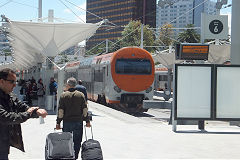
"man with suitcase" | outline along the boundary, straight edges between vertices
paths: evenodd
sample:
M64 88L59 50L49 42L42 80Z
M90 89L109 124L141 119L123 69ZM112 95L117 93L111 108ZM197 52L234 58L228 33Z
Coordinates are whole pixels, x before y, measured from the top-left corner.
M66 88L66 92L62 93L59 100L59 104L58 111L56 129L61 129L60 124L62 120L63 122L63 132L72 132L73 134L73 138L75 154L75 158L77 159L80 150L83 132L83 123L84 119L86 122L86 126L89 127L91 126L90 123L87 112L88 112L87 104L83 93L76 90L75 87L77 83L76 79L72 77L67 80Z

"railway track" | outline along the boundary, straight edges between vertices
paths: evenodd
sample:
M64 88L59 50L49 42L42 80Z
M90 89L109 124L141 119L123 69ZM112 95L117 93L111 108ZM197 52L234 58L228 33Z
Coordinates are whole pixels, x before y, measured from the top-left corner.
M115 110L129 115L135 117L149 122L158 123L160 122L168 124L170 119L171 109L151 108L147 110L149 111L145 112L131 113L126 113L125 111L115 108L114 108L107 106L104 105L104 106Z
M171 111L170 109L157 109L153 108L155 109L149 109L148 112L147 112L132 114L131 115L140 119L155 123L157 123L161 122L167 124L169 123Z

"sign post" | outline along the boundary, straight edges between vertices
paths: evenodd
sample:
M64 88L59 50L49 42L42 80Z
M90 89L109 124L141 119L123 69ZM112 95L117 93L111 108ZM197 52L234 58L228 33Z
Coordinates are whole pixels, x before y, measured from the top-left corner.
M201 38L201 43L204 43L204 40L207 39L228 39L228 16L226 15L208 15L204 13L202 13L201 18Z

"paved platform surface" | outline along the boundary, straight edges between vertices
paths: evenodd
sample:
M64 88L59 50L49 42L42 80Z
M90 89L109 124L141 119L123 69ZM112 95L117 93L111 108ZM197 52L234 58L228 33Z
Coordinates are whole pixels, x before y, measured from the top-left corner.
M94 135L94 139L98 140L102 147L104 159L240 159L240 127L234 126L230 126L224 123L211 123L205 126L207 132L201 132L197 129L198 125L177 125L177 132L172 132L172 126L165 121L149 120L139 118L112 109L93 102L89 101L89 109L93 114L93 120L92 122ZM47 116L44 124L40 124L38 119L31 119L22 124L23 138L26 152L24 153L11 147L9 159L25 160L30 159L44 159L44 150L46 135L54 131L56 115L52 114ZM90 137L90 129L89 132Z

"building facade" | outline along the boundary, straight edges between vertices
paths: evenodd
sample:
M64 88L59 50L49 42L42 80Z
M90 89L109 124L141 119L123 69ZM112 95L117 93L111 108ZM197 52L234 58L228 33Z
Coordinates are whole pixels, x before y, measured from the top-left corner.
M215 15L217 14L216 3L217 2L214 2L210 0L209 0L204 3L203 4L204 0L194 0L193 3L194 7L197 7L194 10L193 18L193 22L194 26L200 27L201 25L201 13L206 13L211 15Z
M172 24L174 28L184 28L187 24L194 24L195 27L200 27L201 25L201 13L216 14L217 11L215 7L217 3L210 0L203 2L206 0L172 0L172 4L168 4L162 3L165 1L163 0L159 0L158 2L157 9L156 22L157 28L159 28L163 25L167 23ZM175 32L180 32L178 31L180 30L176 29Z
M1 49L7 47L9 47L8 42L7 44L8 41L6 37L3 32L4 28L3 30L4 27L8 27L7 24L8 23L2 23L2 26L0 26L0 47Z
M121 38L121 33L124 29L124 26L128 24L131 20L140 20L143 24L147 24L155 28L156 26L156 0L87 0L87 7L86 22L89 23L95 23L101 21L100 17L104 19L108 19L110 22L115 24L116 25L113 29L113 27L100 27L97 31L95 35L88 40L86 44L87 48L88 49L106 40L107 39L111 41L116 41L120 36Z

